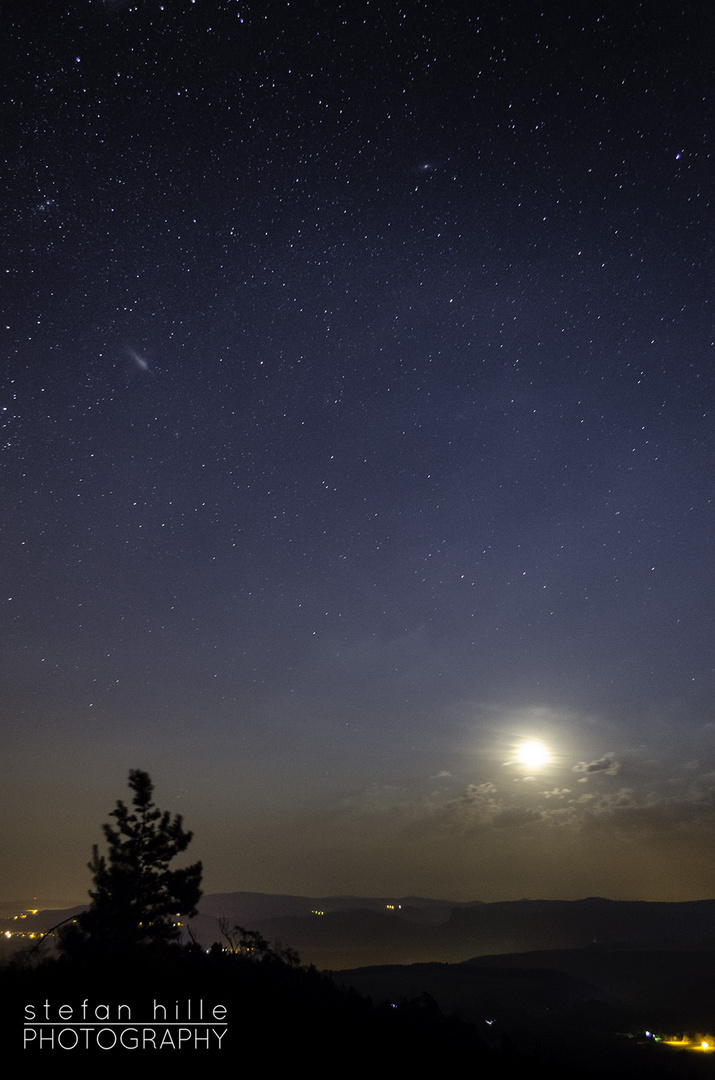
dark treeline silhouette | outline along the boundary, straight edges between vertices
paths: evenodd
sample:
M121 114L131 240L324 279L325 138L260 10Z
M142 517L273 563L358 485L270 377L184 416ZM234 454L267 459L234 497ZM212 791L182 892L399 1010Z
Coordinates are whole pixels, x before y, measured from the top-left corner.
M98 1004L108 1006L108 1016L117 1015L119 1005L126 1006L125 1015L135 1022L154 1019L173 1018L175 1008L183 1021L190 1006L194 1019L200 1006L208 1017L217 1005L226 1009L227 1030L220 1048L193 1050L190 1045L181 1052L213 1057L227 1067L294 1066L298 1060L306 1064L329 1063L336 1068L361 1062L366 1068L381 1062L394 1067L456 1058L491 1064L494 1056L477 1038L473 1026L444 1016L428 997L377 1006L353 990L340 989L327 974L285 962L277 954L267 953L259 960L227 951L217 943L207 951L195 944L187 947L169 946L159 955L153 950L105 965L95 960L60 959L43 961L33 968L15 962L2 972L3 1013L13 1038L20 1042L25 1006L32 1004L39 1018L43 1002L51 1002L50 1018L56 1018L58 1004L70 1004L76 1011L87 998L91 1009ZM91 1049L80 1052L106 1060L108 1051ZM128 1062L137 1056L125 1051Z

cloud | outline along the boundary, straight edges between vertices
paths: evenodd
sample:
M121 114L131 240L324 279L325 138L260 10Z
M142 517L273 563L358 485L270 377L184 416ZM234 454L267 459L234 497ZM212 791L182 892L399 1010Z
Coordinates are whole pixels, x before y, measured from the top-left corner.
M441 805L436 811L436 816L440 823L449 826L457 826L461 828L469 828L488 826L502 810L501 804L495 797L497 789L491 782L480 784L470 784L464 794Z
M591 762L579 762L573 766L572 771L576 773L588 774L601 773L608 775L616 775L621 767L619 762L616 759L614 753L610 752L601 757L601 758Z
M478 795L493 794L497 792L497 787L491 782L487 782L477 785L470 785L469 790Z
M395 785L373 785L355 799L342 803L352 818L372 817L374 829L378 819L389 829L426 830L430 832L435 829L440 833L468 833L485 830L513 828L538 822L546 817L544 810L500 794L497 786L490 781L469 784L463 792L450 798L442 793L414 781ZM569 793L564 789L546 794L564 797Z
M650 788L639 792L631 788L623 788L616 792L592 796L588 802L585 795L579 801L585 811L582 819L584 827L589 828L596 825L617 827L618 829L639 830L649 833L675 829L705 829L711 832L715 827L715 774L708 773L674 793L670 787L665 790Z
M542 819L542 814L533 809L526 807L508 807L495 816L492 822L493 826L497 828L508 828L517 827L533 823Z
M587 791L580 784L597 774L616 775L620 763L612 752L598 759L580 762L570 774L581 772L577 787L555 786L540 790L533 784L497 784L486 780L456 787L456 777L435 779L435 774L403 779L395 784L375 784L342 804L341 827L343 837L353 831L365 843L386 841L438 847L478 838L484 839L513 830L514 838L527 826L539 832L556 829L585 837L596 833L641 835L644 842L666 833L679 834L683 839L715 835L715 773L706 773L692 779L664 777L648 769L642 778L638 769L629 767L630 785L613 790L600 790L596 783Z

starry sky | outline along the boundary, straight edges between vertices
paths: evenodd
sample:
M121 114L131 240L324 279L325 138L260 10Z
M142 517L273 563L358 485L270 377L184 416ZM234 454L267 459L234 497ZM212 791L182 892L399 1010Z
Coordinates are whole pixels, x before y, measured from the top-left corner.
M387 894L492 900L522 897L688 899L715 895L715 764L713 610L712 10L697 4L345 0L83 0L31 5L12 0L2 5L3 319L0 575L3 851L0 870L4 898L39 895L81 903L90 883L86 862L132 767L151 772L159 806L181 813L196 837L186 856L204 860L206 891ZM520 751L523 741L539 741L540 756Z

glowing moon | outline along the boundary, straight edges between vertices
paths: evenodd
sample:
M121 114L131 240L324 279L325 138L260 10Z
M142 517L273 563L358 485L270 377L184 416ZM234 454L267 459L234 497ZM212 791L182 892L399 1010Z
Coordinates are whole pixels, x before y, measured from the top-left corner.
M517 749L516 756L518 761L530 769L536 769L548 763L550 756L548 749L541 743L537 741L529 741L521 744Z

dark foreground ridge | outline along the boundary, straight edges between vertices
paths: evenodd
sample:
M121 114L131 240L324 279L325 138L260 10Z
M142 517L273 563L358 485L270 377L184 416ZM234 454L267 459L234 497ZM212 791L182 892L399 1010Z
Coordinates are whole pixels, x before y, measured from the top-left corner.
M0 971L3 1017L11 1048L21 1052L24 1065L55 1065L59 1059L77 1056L106 1060L122 1058L126 1068L157 1069L157 1054L174 1054L181 1062L188 1054L196 1065L210 1058L214 1067L264 1071L266 1067L294 1069L299 1061L323 1075L334 1068L393 1068L438 1066L447 1051L451 1061L478 1065L485 1075L509 1076L502 1054L486 1047L473 1026L455 1017L445 1017L429 996L378 1005L351 989L338 987L328 975L298 964L289 949L285 961L270 949L259 959L233 954L217 944L208 951L196 946L148 950L108 964L47 959L34 968L18 960Z
M419 993L427 994L445 1011L452 1011L471 1022L489 1046L508 1046L515 1052L574 1074L601 1077L628 1075L654 1077L715 1077L715 992L712 979L715 951L654 951L603 946L580 950L556 950L474 958L461 964L380 965L333 973L337 983L354 988L376 1001Z
M33 966L20 957L0 970L0 997L7 1047L27 1065L52 1066L65 1059L109 1063L142 1075L154 1075L159 1063L247 1071L306 1068L314 1075L462 1073L497 1080L514 1076L548 1076L556 1080L647 1080L715 1077L715 1056L689 1050L715 1014L715 999L708 981L715 955L694 952L658 954L633 950L573 950L478 958L462 964L387 965L331 974L300 965L292 949L266 947L258 932L244 931L241 941L258 943L255 955L248 946L237 952L216 943L208 951L197 945L146 949L107 962L46 959ZM690 996L672 998L668 993L668 971L677 996L693 980ZM675 1048L665 1045L666 1035L681 1041Z

